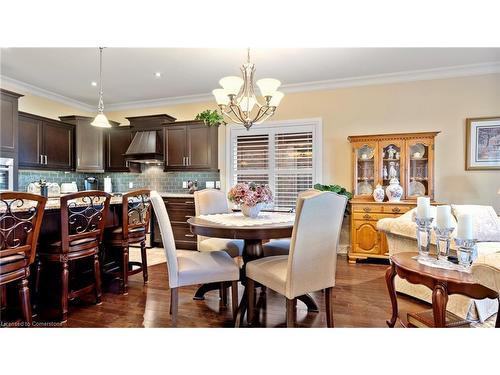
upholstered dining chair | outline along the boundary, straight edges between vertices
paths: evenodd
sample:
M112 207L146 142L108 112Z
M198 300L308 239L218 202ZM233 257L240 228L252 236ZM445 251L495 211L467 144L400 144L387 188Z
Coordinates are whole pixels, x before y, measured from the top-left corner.
M151 200L158 222L166 256L167 261L168 277L171 294L170 311L174 327L177 323L178 305L178 289L183 286L212 283L231 282L233 319L235 318L238 306L238 290L239 270L238 266L226 251L210 251L206 252L188 251L177 252L176 248L173 233L168 214L162 198L156 191L151 191Z
M0 286L3 298L6 285L17 281L19 285L19 294L24 321L31 325L32 322L32 313L28 280L30 273L30 265L34 263L38 239L47 198L35 194L13 192L0 193ZM2 301L3 306L7 301Z
M61 284L60 298L62 321L67 321L69 299L94 291L96 304L101 304L101 279L99 255L100 246L103 238L104 228L109 210L110 194L95 190L89 190L66 195L60 198L60 228L61 236L60 240L45 246L40 246L35 289L39 292L40 276L45 263L57 263L61 265ZM86 286L78 285L78 288L70 288L70 269L69 264L87 258L93 259L93 273L94 279L92 284Z
M151 207L150 200L150 190L146 189L140 189L123 194L122 199L122 225L118 227L105 231L104 243L106 250L117 249L120 254L121 266L119 272L112 275L118 276L121 282L122 294L128 294L128 277L135 274L142 272L144 284L148 283L148 272L146 248L146 237L149 228ZM129 261L129 247L133 244L139 244L141 248L141 262L133 261Z
M255 281L285 296L287 300L286 311L286 317L287 327L294 327L296 318L296 305L297 297L308 293L325 289L325 297L327 321L327 327L334 327L332 303L336 269L337 249L344 212L347 201L346 197L330 192L322 192L310 190L300 194L297 201L296 214L291 240L289 255L271 256L255 260L247 263L246 268L248 295L248 321L253 322L255 303Z
M205 189L200 191L195 191L194 195L195 207L195 212L196 216L202 215L221 214L231 213L225 193L216 189ZM198 250L203 252L208 251L225 251L233 258L241 256L244 244L243 240L233 239L213 238L201 236L198 236Z

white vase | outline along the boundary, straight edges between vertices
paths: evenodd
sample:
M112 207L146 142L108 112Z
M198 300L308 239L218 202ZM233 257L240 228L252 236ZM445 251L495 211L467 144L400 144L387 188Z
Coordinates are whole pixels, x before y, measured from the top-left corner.
M242 212L244 216L252 218L256 218L261 210L264 206L264 203L259 203L254 206L242 205L241 208Z
M403 189L399 183L398 179L393 177L390 181L390 185L386 187L386 194L390 202L396 202L400 201L403 195Z
M377 184L377 185L373 192L373 197L376 202L383 202L385 197L385 193L384 190L380 184Z

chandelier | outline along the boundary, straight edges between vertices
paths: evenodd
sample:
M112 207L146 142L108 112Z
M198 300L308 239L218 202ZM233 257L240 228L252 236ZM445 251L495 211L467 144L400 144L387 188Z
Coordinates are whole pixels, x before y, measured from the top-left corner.
M91 123L92 126L106 128L110 128L111 126L107 118L104 114L103 96L102 73L102 57L103 47L99 47L99 96L98 109L98 113L94 119Z
M223 87L213 90L212 92L223 115L227 116L231 122L244 125L248 131L253 124L258 124L263 122L274 114L284 94L277 90L281 84L280 80L269 78L265 78L261 79L256 82L265 101L264 104L259 103L256 97L254 89L254 82L255 65L250 62L250 48L247 51L247 61L241 68L243 78L236 76L230 76L222 78L218 83Z

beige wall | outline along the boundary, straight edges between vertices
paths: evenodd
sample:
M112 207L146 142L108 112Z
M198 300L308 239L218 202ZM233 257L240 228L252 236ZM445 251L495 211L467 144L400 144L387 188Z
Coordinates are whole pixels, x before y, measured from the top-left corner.
M350 146L347 140L348 135L428 131L441 131L436 140L436 199L443 202L488 204L493 205L500 214L500 195L495 194L500 187L500 171L465 171L465 118L500 115L500 74L489 75L351 88L286 95L273 120L284 120L319 117L323 119L323 182L340 184L351 188L351 172ZM202 110L215 107L213 102L131 110L107 113L109 118L126 124L125 117L159 113L167 113L181 120L193 119ZM40 98L32 98L28 96L20 101L20 109L54 118L63 114L89 114L68 109L68 107L46 102ZM225 174L225 145L224 128L220 127L219 138L219 165L222 179Z

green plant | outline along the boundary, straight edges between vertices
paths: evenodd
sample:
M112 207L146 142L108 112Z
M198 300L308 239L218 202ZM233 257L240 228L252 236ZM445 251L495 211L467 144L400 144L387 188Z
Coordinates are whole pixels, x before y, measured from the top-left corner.
M221 124L226 124L224 120L223 115L221 114L216 110L205 110L197 115L195 119L195 120L199 120L204 122L207 126L218 126Z
M353 197L353 194L345 189L345 188L339 185L330 185L314 184L314 189L322 191L329 191L334 192L340 195L345 195L349 202ZM346 205L345 216L346 216L350 213L349 209L350 205Z

